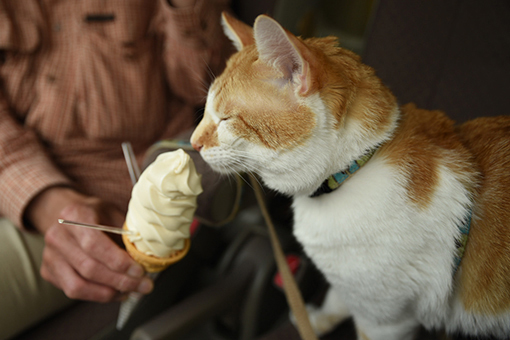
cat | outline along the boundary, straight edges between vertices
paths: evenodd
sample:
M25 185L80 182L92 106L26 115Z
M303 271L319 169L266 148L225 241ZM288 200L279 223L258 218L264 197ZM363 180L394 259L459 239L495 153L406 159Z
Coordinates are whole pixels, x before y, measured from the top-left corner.
M337 46L335 37L301 39L286 30L271 17L263 15L257 18L253 28L224 13L222 19L225 33L233 42L238 51L228 60L226 68L210 87L203 117L191 138L192 145L215 171L227 174L242 172L257 173L266 186L293 198L294 224L292 232L331 285L322 307L308 307L311 321L316 333L323 334L347 317L353 317L359 339L413 339L420 327L470 335L490 335L502 338L510 335L510 116L476 119L458 126L440 111L423 110L413 104L399 105L395 97L368 66L362 64L358 55Z

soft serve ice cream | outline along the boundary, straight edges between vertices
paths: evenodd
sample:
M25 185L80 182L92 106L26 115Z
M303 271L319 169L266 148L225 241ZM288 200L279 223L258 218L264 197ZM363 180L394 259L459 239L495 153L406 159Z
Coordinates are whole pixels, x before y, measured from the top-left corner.
M188 154L180 149L175 151L163 153L150 165L146 168L133 188L126 219L126 228L134 232L137 236L129 236L129 241L135 246L137 250L147 255L164 258L184 248L186 240L190 237L189 230L197 205L196 200L198 195L202 192L201 177L197 172L193 162Z

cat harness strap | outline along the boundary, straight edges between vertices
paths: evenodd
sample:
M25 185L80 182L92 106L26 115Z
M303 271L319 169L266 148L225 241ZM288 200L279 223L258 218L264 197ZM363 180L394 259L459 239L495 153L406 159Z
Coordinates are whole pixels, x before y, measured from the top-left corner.
M458 239L456 239L456 251L454 260L453 276L455 274L460 266L461 262L463 256L465 251L471 225L472 217L472 210L469 208L466 218L460 223L458 227L459 227L460 235Z

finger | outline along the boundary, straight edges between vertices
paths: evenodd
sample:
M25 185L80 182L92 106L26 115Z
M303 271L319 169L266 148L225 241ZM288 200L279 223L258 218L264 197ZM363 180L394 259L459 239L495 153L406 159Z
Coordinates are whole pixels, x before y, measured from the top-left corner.
M82 277L90 281L109 286L120 292L126 292L137 291L144 294L149 293L153 288L153 283L148 277L134 278L128 275L110 270L110 269L94 259L85 255L86 254L81 252L71 261L76 261L74 267Z
M68 260L74 269L85 279L89 281L107 286L121 292L128 292L135 291L146 294L153 290L153 283L150 279L143 277L144 270L113 242L101 232L90 230L77 230L73 235L75 239L72 241L62 242L59 246L61 253L68 254ZM121 259L116 258L115 256L127 257L125 265L121 264L114 268L116 263L120 263ZM119 271L127 266L125 272ZM73 246L76 242L80 246Z
M80 277L60 254L51 248L46 248L43 254L43 264L41 268L41 274L43 278L62 290L69 298L74 299L102 302L108 302L116 300L120 294L115 290L106 286L87 281Z
M76 230L74 236L80 245L81 249L97 261L101 263L111 270L119 273L126 274L134 278L141 278L144 274L143 268L135 261L131 258L127 252L122 249L113 241L103 233L95 230L82 229L80 230Z
M135 277L142 277L144 273L143 269L123 250L111 239L103 233L88 229L69 226L65 226L86 253L93 257L98 261L102 263L112 270L122 273L128 273L128 275ZM65 219L73 219L87 223L100 223L101 221L97 211L90 206L74 205L72 207L61 212L61 217ZM108 216L113 217L120 218L120 212L114 209L110 209ZM101 203L97 209L101 210ZM103 210L102 215L107 215Z
M109 247L119 251L120 255L127 257L130 262L134 262L126 253L121 250L101 232L90 230L82 230L78 228L69 227L65 229L51 229L46 233L47 244L63 256L76 273L83 279L91 283L100 284L118 291L124 292L137 291L144 294L149 293L153 288L153 282L149 279L143 277L143 269L136 263L128 269L127 273L120 273L112 270L101 261L96 260L97 257L101 258L101 253L108 253L107 247ZM90 244L98 244L99 248L84 249L78 240L82 240L90 238L96 241L86 241Z

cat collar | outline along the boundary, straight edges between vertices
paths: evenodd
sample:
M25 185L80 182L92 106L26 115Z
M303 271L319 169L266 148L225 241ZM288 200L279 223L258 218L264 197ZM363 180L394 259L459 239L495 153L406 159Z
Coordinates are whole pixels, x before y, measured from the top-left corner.
M323 194L330 193L340 187L342 183L346 181L349 177L357 171L364 165L368 162L378 149L379 145L367 151L363 156L358 159L353 161L346 170L336 173L328 177L314 193L310 195L311 198L319 196Z

